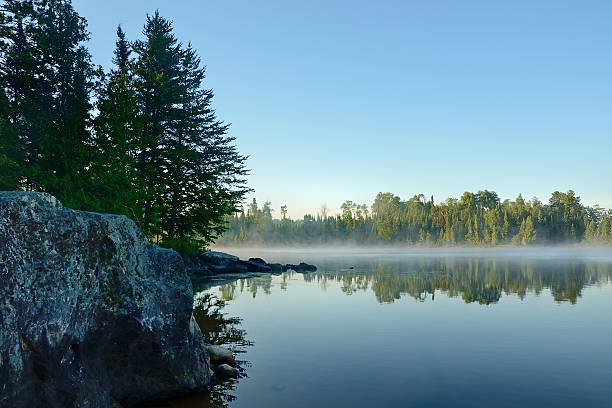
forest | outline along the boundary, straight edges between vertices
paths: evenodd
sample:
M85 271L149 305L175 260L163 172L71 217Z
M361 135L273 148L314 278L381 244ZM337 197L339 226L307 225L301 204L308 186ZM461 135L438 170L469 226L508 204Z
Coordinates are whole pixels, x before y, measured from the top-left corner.
M496 192L485 190L476 193L466 192L459 198L449 198L445 201L436 203L433 197L427 199L422 193L403 201L399 196L387 192L378 194L371 206L345 201L337 215L329 215L329 210L324 207L315 215L305 215L302 219L294 220L288 217L286 205L280 208L280 219L274 219L271 203L267 202L260 207L255 199L244 208L228 217L229 229L216 243L228 246L251 245L290 245L340 243L373 245L380 244L447 246L463 245L476 246L555 244L587 243L592 244L612 244L612 212L597 206L584 206L574 191L554 192L546 204L535 198L527 201L520 195L514 200L501 200Z
M93 62L87 44L89 37L86 20L77 13L69 0L6 0L0 8L0 185L0 190L28 190L48 192L56 197L66 206L74 209L123 214L134 220L148 236L158 244L174 248L184 253L199 250L212 241L224 230L226 215L233 213L247 191L245 157L239 154L228 131L230 127L218 118L212 106L213 91L204 87L205 67L191 44L180 42L174 34L172 23L157 12L147 16L140 39L129 40L122 28L118 26L112 68L107 72Z

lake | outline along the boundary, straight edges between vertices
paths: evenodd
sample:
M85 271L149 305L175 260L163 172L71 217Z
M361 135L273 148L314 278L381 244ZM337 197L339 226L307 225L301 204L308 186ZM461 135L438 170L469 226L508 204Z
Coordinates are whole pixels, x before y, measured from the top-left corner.
M205 289L203 293L213 294L227 302L223 312L241 318L240 328L254 345L243 346L246 376L218 391L217 404L238 408L263 407L544 407L612 407L612 250L571 248L534 250L399 250L395 249L317 250L226 250L242 257L259 256L270 262L310 262L320 269L314 273L288 273L239 280ZM198 397L172 406L189 407L209 406Z

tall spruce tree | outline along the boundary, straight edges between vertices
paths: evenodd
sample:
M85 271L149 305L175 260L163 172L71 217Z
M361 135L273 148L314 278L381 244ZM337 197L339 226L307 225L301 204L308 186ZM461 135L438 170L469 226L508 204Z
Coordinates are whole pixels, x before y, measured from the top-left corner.
M114 66L106 80L97 102L99 113L94 122L95 134L94 143L96 156L91 165L91 170L94 181L91 187L93 199L91 205L94 209L126 215L135 220L140 221L142 214L137 205L141 192L137 180L135 163L138 145L138 135L139 125L137 120L138 108L136 93L132 76L131 47L122 29L118 26L116 45L113 62Z
M134 68L139 114L139 120L142 124L138 138L138 148L136 164L139 185L143 191L141 203L143 210L142 223L147 232L165 244L186 252L201 247L215 238L225 229L225 217L236 210L237 205L248 190L245 186L245 158L238 153L233 143L235 139L227 135L229 126L218 120L212 106L213 92L203 88L205 71L198 56L190 45L184 47L173 34L172 23L156 13L148 17L143 32L145 39L134 43L133 48L137 56Z
M145 39L134 43L133 48L137 55L134 70L139 113L137 118L142 124L138 138L137 162L138 186L144 190L139 205L143 209L142 220L143 227L148 234L160 238L163 234L161 219L164 204L162 195L165 191L165 184L168 180L168 163L165 157L168 151L168 139L175 129L178 117L177 106L180 102L181 88L179 83L181 52L178 41L172 33L172 24L163 18L157 12L152 16L148 16L143 32Z
M86 181L85 172L89 161L87 145L90 136L89 132L91 104L90 99L96 77L96 71L91 63L89 51L83 45L88 39L85 20L75 12L69 0L6 0L1 10L0 22L2 35L0 64L4 90L8 103L7 117L20 141L19 167L25 172L24 188L47 191L57 196L67 205L81 207L84 201L83 194Z

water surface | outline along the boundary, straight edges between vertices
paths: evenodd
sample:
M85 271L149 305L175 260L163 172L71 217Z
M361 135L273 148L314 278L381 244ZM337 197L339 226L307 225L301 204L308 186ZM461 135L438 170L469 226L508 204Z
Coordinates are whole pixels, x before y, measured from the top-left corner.
M259 256L274 262L310 261L319 267L319 272L307 274L291 273L240 280L205 290L227 301L226 312L242 319L242 327L253 344L241 358L249 361L246 378L241 378L229 393L234 399L227 404L231 407L454 407L461 406L472 407L607 407L612 406L612 252L608 250L576 250L518 251L403 251L393 250L323 251L277 251L247 250L237 254L242 257Z

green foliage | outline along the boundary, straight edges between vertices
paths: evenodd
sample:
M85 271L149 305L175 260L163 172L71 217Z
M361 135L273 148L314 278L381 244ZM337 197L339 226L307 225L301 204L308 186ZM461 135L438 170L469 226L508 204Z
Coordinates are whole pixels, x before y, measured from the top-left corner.
M536 238L536 231L535 231L531 216L528 216L526 219L522 220L518 233L514 237L512 241L514 244L521 245L525 246L535 242Z
M520 245L587 242L598 244L612 244L612 212L597 207L584 207L573 191L566 193L554 192L547 206L535 198L526 201L519 195L515 201L500 201L496 193L489 191L480 191L476 193L465 192L459 199L449 199L435 205L433 197L427 201L422 193L404 201L390 193L378 193L371 208L348 201L343 203L337 216L328 216L327 209L316 215L306 215L302 220L293 220L287 217L286 205L281 208L282 220L273 220L269 202L261 210L254 199L246 211L240 211L228 218L230 228L217 243L227 245L344 243L371 244L392 243L414 245L469 245L473 246Z
M228 135L229 126L218 119L212 107L213 92L203 87L205 70L196 52L189 44L185 46L174 36L172 24L157 13L147 17L141 41L129 42L122 29L118 27L113 69L106 75L92 64L90 55L84 44L89 38L85 20L74 11L70 0L7 0L0 11L0 121L0 189L27 189L50 192L71 208L123 214L135 220L147 235L160 243L177 249L186 254L200 250L224 231L226 216L234 212L248 189L245 184L245 157L240 155L234 145L234 138Z
M12 158L24 177L19 181L23 187L51 192L69 206L80 207L84 204L83 193L86 182L85 170L88 163L88 148L91 105L90 100L98 76L87 49L82 45L89 39L85 20L75 12L69 0L6 0L1 12L0 27L3 40L0 45L3 90L8 100L7 118L19 141L19 150Z
M137 153L135 158L136 184L140 189L138 207L143 209L141 224L149 234L184 240L190 245L196 241L202 246L213 240L225 230L225 216L236 210L236 205L247 191L244 178L247 173L244 165L246 158L240 155L233 144L234 138L227 135L228 125L218 120L211 106L213 95L212 91L201 87L206 73L200 59L190 45L182 46L172 33L172 24L157 13L148 17L144 28L145 40L134 42L134 51L137 57L134 63L134 82L138 103L137 121L141 124L139 128Z
M173 249L181 254L182 256L187 258L196 256L202 252L202 243L198 240L191 239L183 237L175 237L165 236L159 241L159 245L164 247Z

